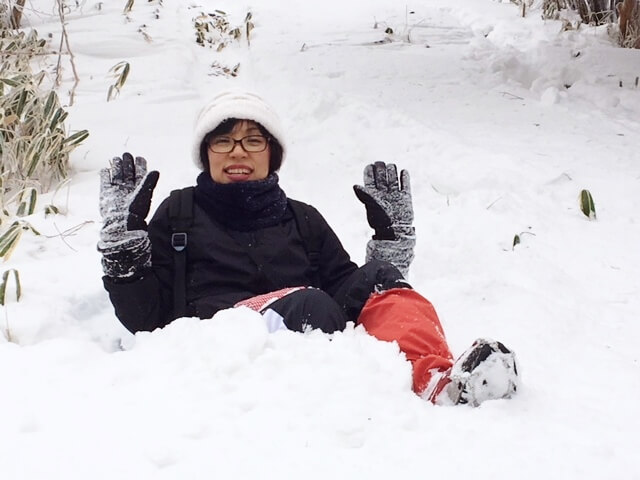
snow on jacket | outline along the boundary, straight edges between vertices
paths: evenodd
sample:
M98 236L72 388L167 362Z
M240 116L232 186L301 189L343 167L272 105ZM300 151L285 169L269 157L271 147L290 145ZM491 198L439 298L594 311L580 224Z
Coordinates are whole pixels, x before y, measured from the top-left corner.
M312 285L312 270L293 213L289 206L280 224L247 232L233 231L219 224L194 201L193 223L188 232L186 293L187 315L210 319L217 311L232 307L239 301L286 287ZM131 332L150 331L168 324L173 320L174 251L171 245L171 227L169 221L169 203L167 198L159 207L149 223L149 234L152 245L152 268L136 281L122 282L104 276L103 281L119 320ZM302 204L320 237L319 285L313 285L333 296L357 267L350 259L336 235L319 212L313 206ZM247 248L254 252L253 257L264 261L260 266L250 257Z

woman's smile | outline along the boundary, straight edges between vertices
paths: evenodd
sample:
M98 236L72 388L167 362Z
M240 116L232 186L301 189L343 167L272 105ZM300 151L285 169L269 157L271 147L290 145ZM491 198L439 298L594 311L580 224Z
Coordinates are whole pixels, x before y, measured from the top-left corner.
M264 138L256 123L248 120L243 120L236 123L231 132L227 135L213 138L207 151L210 175L214 181L222 184L248 181L263 180L269 175L270 146L266 145L265 150L257 152L245 150L244 141L257 137ZM231 151L221 153L214 151L221 142L231 146ZM228 141L235 141L232 147Z

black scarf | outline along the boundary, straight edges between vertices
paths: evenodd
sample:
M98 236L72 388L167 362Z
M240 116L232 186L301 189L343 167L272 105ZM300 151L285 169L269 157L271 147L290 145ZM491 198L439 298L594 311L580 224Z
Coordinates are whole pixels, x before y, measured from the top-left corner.
M275 225L281 222L287 208L287 196L278 184L279 179L277 174L273 173L263 180L240 182L225 184L217 183L213 180L208 172L202 172L198 177L194 196L197 203L215 220L227 227L239 231L250 231Z

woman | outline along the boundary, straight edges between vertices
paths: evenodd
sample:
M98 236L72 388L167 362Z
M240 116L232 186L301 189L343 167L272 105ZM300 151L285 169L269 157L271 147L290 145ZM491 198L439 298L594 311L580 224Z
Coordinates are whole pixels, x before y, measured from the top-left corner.
M202 171L195 186L175 192L158 207L147 228L145 219L149 211L152 192L158 180L158 172L146 172L146 160L126 154L113 160L111 168L102 170L100 207L104 222L98 249L103 254L104 284L120 321L132 332L161 328L180 316L195 316L205 319L226 308L245 305L261 313L271 332L281 328L299 331L315 327L329 333L343 329L349 320L364 326L369 333L384 341L396 341L413 365L413 390L436 404L478 404L487 399L511 397L518 385L514 354L498 342L479 340L454 363L437 316L431 304L411 288L404 278L413 257L415 240L408 172L403 171L399 180L395 166L380 162L366 167L364 186L354 186L357 197L365 204L368 220L376 233L367 245L367 263L359 268L352 262L337 237L318 211L310 206L287 198L278 184L278 172L286 153L283 130L275 111L257 95L244 92L224 92L213 99L201 112L196 122L192 153L194 162Z

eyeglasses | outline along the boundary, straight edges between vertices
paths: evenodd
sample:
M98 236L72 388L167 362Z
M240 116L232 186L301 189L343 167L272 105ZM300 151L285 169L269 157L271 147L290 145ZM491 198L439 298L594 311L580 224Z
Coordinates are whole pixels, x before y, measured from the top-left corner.
M267 147L270 139L261 135L249 135L237 140L229 136L218 136L211 139L209 143L209 149L215 153L230 153L235 148L236 144L240 144L244 151L250 153L255 153L264 151Z

